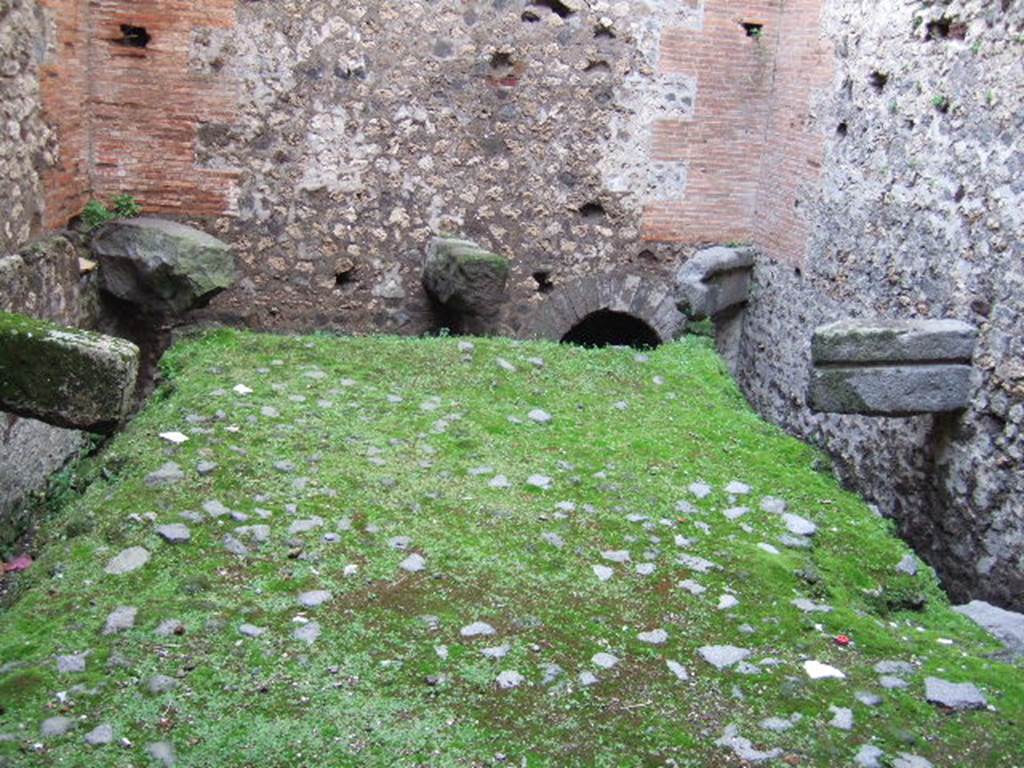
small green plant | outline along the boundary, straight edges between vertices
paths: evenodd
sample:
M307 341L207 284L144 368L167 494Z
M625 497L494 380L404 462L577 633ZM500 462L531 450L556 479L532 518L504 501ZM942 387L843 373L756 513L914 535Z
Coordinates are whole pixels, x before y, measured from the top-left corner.
M941 112L947 112L950 107L950 102L948 97L942 94L933 96L932 101L933 106Z
M122 194L112 199L112 209L98 199L90 200L82 211L81 218L88 231L92 231L111 220L122 218L131 218L137 216L142 212L142 208L132 195Z
M116 218L130 218L138 216L143 211L141 207L132 195L122 194L113 198L113 213Z
M91 231L114 218L113 213L101 202L97 200L90 200L82 211L81 218L88 231Z

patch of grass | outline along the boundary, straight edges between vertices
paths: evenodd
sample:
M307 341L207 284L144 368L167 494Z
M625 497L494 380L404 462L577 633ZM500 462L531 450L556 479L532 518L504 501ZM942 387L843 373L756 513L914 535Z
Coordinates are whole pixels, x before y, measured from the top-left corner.
M706 338L690 337L637 358L633 350L596 350L494 339L477 340L467 363L456 339L283 337L220 331L175 346L162 361L168 385L94 462L92 481L43 526L45 546L24 578L20 599L0 619L2 713L0 757L24 766L138 766L147 742L171 740L183 766L465 766L501 763L535 766L736 765L736 757L714 743L731 723L760 749L777 748L801 766L849 764L861 744L875 743L891 757L910 751L941 765L1019 765L1024 692L1019 669L989 659L995 643L950 609L930 569L912 578L894 571L907 549L859 498L840 489L816 451L763 422L750 410ZM991 711L946 715L923 701L926 674L978 684L993 705ZM759 509L762 497L776 496L820 527L812 548L786 549L781 519ZM750 648L758 674L713 670L696 652L710 643ZM165 544L153 530L217 500L235 513L188 523L193 539L182 545ZM880 659L911 660L917 669L905 690L881 691L872 666ZM145 546L153 555L146 567L118 578L103 573L104 563L128 546ZM36 746L40 721L59 712L82 721L77 733ZM81 733L106 721L134 747L84 748ZM120 604L139 609L134 629L103 636L106 615ZM808 657L835 665L848 675L844 681L809 681L800 666ZM54 655L91 651L84 674L58 675ZM185 480L158 488L146 476L171 460L183 469ZM144 681L156 672L177 678L178 688L159 697L144 692ZM762 717L803 715L791 731L773 734L757 726ZM855 710L853 731L829 729L830 704ZM475 620L489 622L498 634L470 641L458 631ZM720 566L705 575L678 564L679 554L703 557ZM299 592L328 589L333 599L314 609L298 605ZM830 604L831 612L804 614L791 604L796 596ZM322 635L310 646L292 637L307 621L318 621ZM517 670L527 682L512 691L496 688L500 671ZM257 546L236 528L268 524L270 540ZM407 574L398 565L413 550L426 558L426 571ZM645 645L636 635L657 627L668 632L665 646ZM862 707L853 697L860 689L883 693L881 707ZM621 659L612 670L596 670L589 660L601 650ZM153 631L166 618L181 621L184 633L158 637ZM224 550L226 534L250 546L245 558ZM289 533L293 522L317 518L323 523L309 533ZM723 490L733 479L751 485L751 494L731 497ZM682 683L666 668L667 659L686 666L690 678ZM190 439L176 448L157 436L175 429ZM629 565L603 560L607 550L629 550ZM483 647L509 646L500 662L483 656ZM535 473L552 478L548 491L526 485ZM614 578L601 583L591 566L612 565ZM708 590L698 597L678 586L692 578ZM237 632L242 622L267 630L255 639ZM547 425L526 418L535 407L553 414ZM698 480L713 488L702 500L688 489ZM740 504L751 510L734 521L721 513ZM594 670L601 682L583 687L577 676ZM740 600L734 609L716 608L726 592ZM564 671L552 685L543 683L551 664ZM399 535L411 538L410 551L388 544ZM200 460L218 465L209 475L195 471ZM640 561L655 564L648 577L634 571ZM840 633L854 640L845 650L832 641ZM507 476L509 488L491 487L496 474ZM565 544L560 549L542 537L552 532Z

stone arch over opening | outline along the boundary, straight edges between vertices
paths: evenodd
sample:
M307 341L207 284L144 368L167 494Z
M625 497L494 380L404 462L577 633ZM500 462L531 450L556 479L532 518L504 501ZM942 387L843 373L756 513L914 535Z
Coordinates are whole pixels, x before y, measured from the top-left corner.
M685 318L678 312L671 287L662 281L630 274L593 275L576 280L551 292L528 321L523 335L529 338L592 344L622 343L631 344L631 339L637 341L636 346L654 346L676 339L685 326Z
M603 309L587 315L562 336L561 342L590 347L599 347L616 345L646 348L658 346L661 342L660 337L646 322L627 313Z

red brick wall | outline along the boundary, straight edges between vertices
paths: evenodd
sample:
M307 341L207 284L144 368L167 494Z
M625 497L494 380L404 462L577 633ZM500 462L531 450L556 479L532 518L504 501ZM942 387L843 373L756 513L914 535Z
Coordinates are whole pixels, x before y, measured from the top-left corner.
M43 224L47 230L64 226L69 218L77 214L89 198L89 118L87 101L89 44L87 3L82 0L40 0L49 23L51 39L41 72L41 97L45 121L55 130L60 148L56 165L43 173L44 204Z
M831 82L834 69L834 51L822 31L823 0L786 0L781 17L772 103L766 130L767 140L761 171L760 193L755 211L753 240L767 255L779 261L800 265L804 262L809 226L803 214L811 207L805 204L817 185L823 163L826 135L835 128L819 124L816 118L815 100Z
M49 227L61 226L76 213L90 196L105 200L122 193L134 195L147 212L201 216L222 214L232 209L236 173L196 167L195 142L201 122L232 122L237 106L230 77L206 75L190 67L189 53L192 36L198 30L229 28L235 25L235 0L42 0L55 15L59 41L44 72L43 105L48 121L56 128L60 145L60 163L44 177L47 201L46 222ZM122 24L145 28L151 39L145 49L123 45Z
M677 160L687 163L687 180L683 200L648 205L643 218L645 239L661 241L710 242L749 240L752 232L751 215L756 203L771 89L774 47L768 38L777 21L781 0L706 0L702 30L667 28L662 33L659 74L693 77L696 81L696 96L692 121L659 121L652 129L651 160ZM749 37L740 22L764 22L766 34L759 38Z
M651 160L685 162L688 171L682 199L648 205L643 218L644 238L649 240L695 243L743 241L759 244L770 256L790 261L802 259L807 229L795 202L803 188L817 177L824 145L823 135L810 119L810 105L815 89L827 84L831 75L831 54L821 39L821 0L705 0L704 22L700 30L673 28L662 31L660 74L693 77L697 83L693 119L681 121L660 121L652 127ZM750 38L742 23L763 23L762 35Z

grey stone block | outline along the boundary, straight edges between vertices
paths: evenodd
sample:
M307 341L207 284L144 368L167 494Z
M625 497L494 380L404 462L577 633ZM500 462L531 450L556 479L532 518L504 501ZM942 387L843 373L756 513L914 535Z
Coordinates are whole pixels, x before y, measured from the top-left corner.
M953 609L970 619L990 633L1005 645L1011 658L1024 658L1024 614L1008 611L983 601L976 600L964 605L957 606Z
M428 246L422 277L424 287L437 301L455 311L477 316L490 316L496 314L506 297L506 287L509 271L508 259L490 252L469 241L450 238L434 238Z
M955 411L967 407L970 401L972 368L965 365L940 365L872 366L815 367L812 371L807 403L813 410L821 412L883 416L900 416Z
M679 269L676 278L676 300L679 310L691 319L698 320L718 315L726 310L744 303L748 300L751 281L751 272L754 262L752 250L747 248L733 248L720 246L699 251Z
M815 411L886 416L899 416L955 411L968 407L971 393L971 361L978 331L971 325L953 320L866 320L845 320L816 328L812 340L812 371L807 402Z
M205 305L211 298L231 285L235 279L235 262L228 245L214 237L191 227L176 222L149 217L114 221L103 226L91 239L91 251L100 265L100 287L116 297L151 311L176 314Z
M0 409L65 428L104 432L114 429L128 412L138 372L140 351L135 345L125 340L70 328L20 315L0 313Z
M870 321L844 320L816 328L812 340L812 359L814 363L934 363L943 362L966 363L971 360L977 338L977 328L958 320L940 320Z
M972 683L954 683L934 677L929 677L925 679L926 701L954 710L960 710L981 709L987 707L987 700L983 693Z

